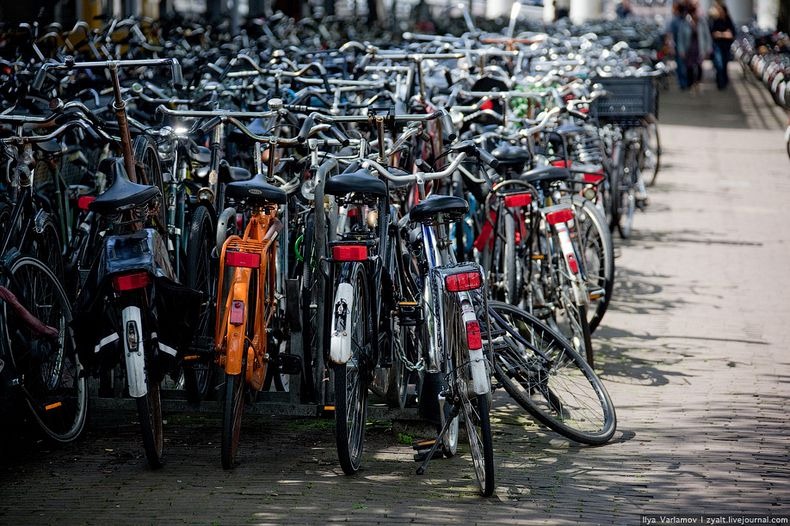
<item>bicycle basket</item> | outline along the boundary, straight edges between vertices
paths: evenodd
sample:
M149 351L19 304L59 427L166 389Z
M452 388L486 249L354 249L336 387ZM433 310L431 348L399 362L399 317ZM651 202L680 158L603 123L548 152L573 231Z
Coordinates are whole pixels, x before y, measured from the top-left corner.
M592 79L596 83L601 84L607 93L607 95L596 100L593 104L591 110L592 114L600 120L609 121L631 121L651 115L658 116L658 96L653 77L611 77Z

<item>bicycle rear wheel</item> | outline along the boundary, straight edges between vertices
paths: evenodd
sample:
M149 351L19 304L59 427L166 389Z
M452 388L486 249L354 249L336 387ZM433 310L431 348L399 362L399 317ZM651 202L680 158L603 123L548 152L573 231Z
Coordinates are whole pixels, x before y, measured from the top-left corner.
M0 304L0 340L8 352L14 370L22 377L26 403L39 427L46 437L56 442L67 443L76 440L84 429L88 405L88 392L86 378L76 350L72 334L70 302L61 284L49 268L39 260L31 257L20 257L10 265L7 286L24 308L44 324L57 330L57 338L49 339L35 334L6 303Z
M565 339L525 311L501 302L491 301L489 305L493 333L498 336L494 348L494 373L511 397L541 423L574 441L594 445L603 444L610 440L616 430L616 415L614 406L602 382L592 369Z
M223 469L231 469L236 465L240 435L241 423L244 405L244 389L245 383L244 372L238 374L225 376L225 395L223 405L223 416L221 446L221 458ZM242 359L242 371L246 371L246 360Z
M493 441L490 420L490 392L483 394L476 394L473 387L473 373L467 331L467 324L475 321L465 321L459 300L452 298L448 308L448 340L453 361L449 377L453 394L457 396L464 419L474 469L479 488L483 496L490 496L494 490L494 479ZM488 373L484 376L488 380Z
M355 265L349 277L349 282L353 285L354 299L347 329L351 337L351 357L346 364L333 364L334 379L336 440L339 460L343 471L349 475L355 473L360 467L363 453L367 406L368 385L370 376L367 352L370 344L367 319L369 315L369 303L363 266Z
M163 424L161 400L160 382L152 379L149 372L147 383L148 391L146 395L135 399L140 420L144 448L149 466L153 469L162 467L163 445Z

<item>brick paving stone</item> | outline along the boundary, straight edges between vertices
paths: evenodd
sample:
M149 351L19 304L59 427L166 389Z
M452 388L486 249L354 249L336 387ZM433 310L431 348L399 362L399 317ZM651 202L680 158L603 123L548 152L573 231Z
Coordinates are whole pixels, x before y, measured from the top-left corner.
M790 361L787 351L790 334L790 229L785 216L790 202L790 163L785 155L780 118L757 86L743 81L734 70L735 87L720 95L708 84L697 98L671 93L662 98L663 169L646 214L637 215L633 240L618 241L617 283L611 308L595 341L604 378L618 412L619 426L612 444L593 448L573 444L531 422L503 393L497 393L494 419L497 489L491 500L476 496L470 459L463 449L458 457L434 462L426 476L416 476L410 447L399 444L396 431L376 427L369 432L364 467L356 477L344 477L336 462L331 423L306 419L245 417L240 464L232 473L221 470L219 459L219 420L213 415L168 415L165 468L154 473L146 468L132 415L95 415L85 439L72 446L52 449L38 442L6 455L0 474L0 524L415 524L638 524L641 513L790 513L790 425L786 409L790 396Z

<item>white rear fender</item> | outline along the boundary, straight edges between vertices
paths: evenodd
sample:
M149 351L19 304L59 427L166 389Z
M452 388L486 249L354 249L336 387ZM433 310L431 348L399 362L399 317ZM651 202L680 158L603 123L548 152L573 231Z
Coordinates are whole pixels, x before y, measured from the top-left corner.
M145 396L147 391L142 325L140 308L135 306L128 306L122 310L122 333L121 338L123 342L129 393L132 398L139 398Z
M351 346L351 315L354 305L354 287L349 283L340 283L337 289L333 305L331 331L330 336L330 357L331 361L337 364L344 364L348 362L352 355Z

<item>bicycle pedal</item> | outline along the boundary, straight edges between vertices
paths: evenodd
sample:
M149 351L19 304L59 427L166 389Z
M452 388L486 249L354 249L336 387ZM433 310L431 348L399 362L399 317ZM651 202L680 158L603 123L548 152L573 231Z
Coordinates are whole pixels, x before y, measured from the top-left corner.
M596 301L605 297L605 289L598 287L600 288L592 288L588 290L588 297L590 301Z
M417 451L422 450L427 450L431 448L435 443L437 439L426 439L422 440L415 440L412 445L412 448Z

